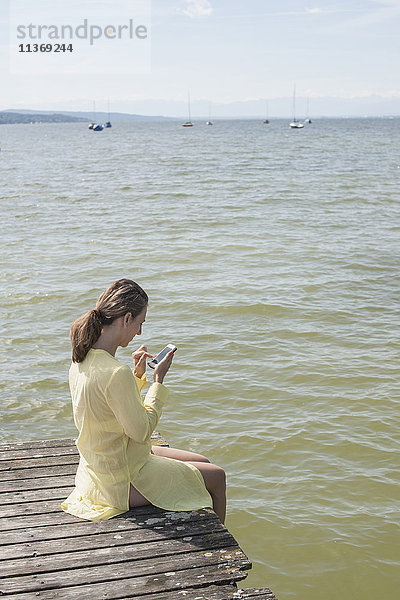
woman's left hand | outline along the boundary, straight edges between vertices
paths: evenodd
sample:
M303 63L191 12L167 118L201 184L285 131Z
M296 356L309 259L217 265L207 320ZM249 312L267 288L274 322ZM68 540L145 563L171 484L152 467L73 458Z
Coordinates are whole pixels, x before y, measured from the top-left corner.
M140 379L144 374L146 369L146 358L153 358L153 356L147 352L147 346L143 345L135 351L132 355L134 366L134 375Z

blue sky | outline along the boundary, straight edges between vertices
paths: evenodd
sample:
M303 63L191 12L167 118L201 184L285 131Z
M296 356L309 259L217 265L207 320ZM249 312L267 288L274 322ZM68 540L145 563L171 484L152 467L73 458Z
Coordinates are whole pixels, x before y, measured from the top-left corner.
M328 97L355 98L375 95L398 101L400 114L399 34L400 28L400 0L247 0L152 0L151 47L152 57L150 73L93 75L83 74L46 76L14 75L9 73L7 50L8 41L7 0L1 0L1 46L0 69L3 84L0 99L0 109L20 108L88 110L95 98L99 107L110 97L112 110L153 114L169 114L182 112L189 88L194 106L199 99L217 104L268 99L290 97L295 81L298 96L313 99ZM97 1L99 16L113 15L117 4L127 12L132 2L120 0L118 2ZM66 20L68 3L58 1L60 18ZM81 0L83 19L86 7L93 6L93 1ZM39 5L41 0L30 0L31 6Z

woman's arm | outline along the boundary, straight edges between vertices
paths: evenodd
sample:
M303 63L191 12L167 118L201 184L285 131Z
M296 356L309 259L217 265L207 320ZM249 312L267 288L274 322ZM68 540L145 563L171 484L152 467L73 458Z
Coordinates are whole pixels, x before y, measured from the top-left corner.
M144 404L142 403L136 383L132 372L130 368L126 366L122 366L114 372L106 389L106 398L109 405L115 416L127 435L135 441L141 443L149 440L161 416L162 408L168 397L168 390L160 383L153 383L150 388L146 396Z

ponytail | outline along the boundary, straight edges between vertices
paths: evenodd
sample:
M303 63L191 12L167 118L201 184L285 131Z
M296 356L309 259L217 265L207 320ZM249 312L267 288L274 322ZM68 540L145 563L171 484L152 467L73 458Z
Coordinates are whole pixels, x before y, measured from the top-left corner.
M72 358L73 362L79 363L84 360L89 351L98 340L102 332L104 326L110 325L114 320L128 313L134 318L147 306L148 301L148 297L146 293L138 284L131 280L127 279L121 279L113 283L99 298L95 308L77 319L72 325L70 333L72 348Z
M78 363L82 362L91 348L96 343L100 336L102 331L102 325L101 316L98 310L94 309L80 317L72 324L70 333L72 348L72 358L73 362Z

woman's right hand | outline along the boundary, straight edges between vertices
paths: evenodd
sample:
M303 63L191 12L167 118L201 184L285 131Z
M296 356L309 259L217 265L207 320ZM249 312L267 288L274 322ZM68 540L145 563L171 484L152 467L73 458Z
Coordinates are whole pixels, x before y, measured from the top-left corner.
M166 355L164 359L160 361L155 368L154 373L154 382L163 383L164 378L166 374L171 366L173 360L174 352L173 350Z

